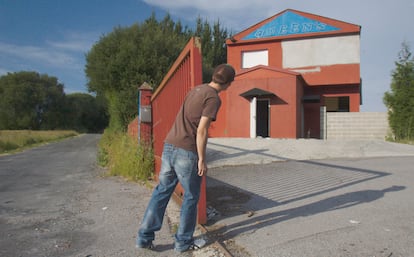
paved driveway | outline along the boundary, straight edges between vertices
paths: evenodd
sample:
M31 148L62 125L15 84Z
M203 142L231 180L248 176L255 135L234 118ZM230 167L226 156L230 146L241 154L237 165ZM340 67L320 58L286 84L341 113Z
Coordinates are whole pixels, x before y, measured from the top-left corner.
M382 147L373 147L364 158L348 157L345 150L342 158L336 158L313 160L295 160L271 151L260 151L260 145L255 151L249 150L245 151L244 159L255 158L259 165L231 165L222 167L218 166L209 171L207 194L209 205L215 209L208 226L235 256L285 256L305 256L309 257L330 256L414 256L414 176L413 170L414 162L412 146L376 143L371 144ZM243 160L243 147L234 143L228 146L229 150L224 152L225 144L215 141L222 151L216 152L210 148L210 154ZM277 155L286 159L278 162L268 162L266 158ZM404 148L400 153L394 150L399 147ZM361 148L361 144L349 147Z

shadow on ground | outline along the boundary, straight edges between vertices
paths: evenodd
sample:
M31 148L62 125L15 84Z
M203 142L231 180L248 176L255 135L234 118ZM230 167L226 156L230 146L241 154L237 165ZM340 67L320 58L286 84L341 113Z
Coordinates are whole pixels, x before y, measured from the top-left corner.
M210 230L221 240L228 240L240 234L302 216L308 216L339 209L346 208L360 204L374 201L383 197L385 193L402 190L406 187L394 186L378 190L362 190L338 195L290 209L276 212L268 213L258 216L257 212L301 200L310 199L316 196L375 179L390 175L390 173L331 164L327 162L313 161L289 161L261 165L253 165L217 168L210 170L207 180L207 200ZM234 219L234 224L226 220L226 224L220 224L221 220L242 215L244 218Z

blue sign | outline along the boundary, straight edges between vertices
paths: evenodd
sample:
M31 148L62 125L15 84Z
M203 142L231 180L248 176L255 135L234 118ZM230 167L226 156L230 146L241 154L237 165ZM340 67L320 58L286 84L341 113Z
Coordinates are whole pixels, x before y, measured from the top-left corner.
M274 37L291 35L313 33L335 31L340 29L335 27L319 21L310 19L297 14L290 11L287 11L281 15L277 17L273 20L259 28L243 38L244 40Z

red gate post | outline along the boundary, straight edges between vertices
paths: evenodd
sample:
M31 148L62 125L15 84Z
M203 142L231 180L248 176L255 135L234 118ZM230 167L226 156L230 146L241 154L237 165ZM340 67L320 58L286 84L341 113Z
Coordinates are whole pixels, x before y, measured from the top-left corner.
M152 110L151 106L152 88L148 83L144 82L139 88L139 93L138 128L138 143L144 142L146 144L151 144L152 140Z

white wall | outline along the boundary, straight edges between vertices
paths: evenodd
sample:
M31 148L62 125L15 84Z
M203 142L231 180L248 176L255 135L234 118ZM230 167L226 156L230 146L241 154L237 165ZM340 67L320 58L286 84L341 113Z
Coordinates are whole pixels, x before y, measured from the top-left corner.
M285 41L282 42L283 63L283 68L292 68L318 66L327 66L337 64L351 64L360 63L360 39L359 35L353 35L349 36L343 36L312 39L308 39Z
M335 139L384 139L391 134L388 123L388 117L387 113L379 112L326 112L326 140Z

